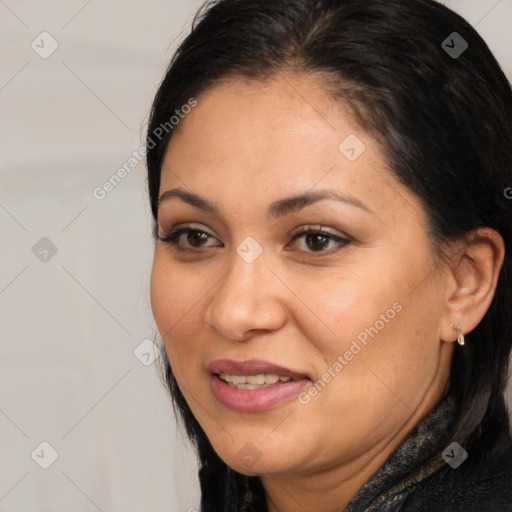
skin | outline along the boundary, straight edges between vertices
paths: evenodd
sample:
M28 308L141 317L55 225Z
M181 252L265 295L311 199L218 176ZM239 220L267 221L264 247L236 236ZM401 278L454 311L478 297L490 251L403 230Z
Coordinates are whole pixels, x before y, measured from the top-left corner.
M358 127L346 106L329 98L320 81L311 76L282 75L274 80L256 83L235 79L223 81L199 97L198 104L175 129L163 163L160 193L177 188L199 195L218 207L218 213L206 212L175 196L161 203L158 214L160 235L177 225L203 230L210 235L203 240L182 234L179 243L184 250L158 239L156 244L151 283L151 302L155 320L180 387L192 411L222 459L240 473L261 475L270 511L341 511L413 428L438 402L446 390L457 332L450 322L466 333L476 326L489 306L503 257L503 242L498 234L485 228L445 248L448 257L441 261L428 236L424 210L418 198L393 178L375 141ZM223 408L212 395L207 364L217 359L262 359L304 374L315 383L363 331L374 324L397 302L402 308L305 406L294 397L269 411L236 413ZM327 189L339 190L365 204L368 210L336 200L321 200L276 219L266 213L272 202L301 193ZM352 241L346 245L327 238L327 248L304 236L292 240L297 227L322 226L325 231ZM350 134L355 134L367 147L353 163L339 151L338 146ZM235 252L238 245L250 235L264 250L254 262L248 263ZM259 459L249 467L237 454L250 441L256 448Z

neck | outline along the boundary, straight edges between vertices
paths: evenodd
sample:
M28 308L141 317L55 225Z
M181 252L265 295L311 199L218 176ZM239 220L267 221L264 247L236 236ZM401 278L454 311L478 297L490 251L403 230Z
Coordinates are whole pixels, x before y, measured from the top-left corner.
M290 473L275 475L264 475L260 477L266 494L268 512L316 512L320 509L324 512L338 512L345 509L358 492L383 465L417 424L419 418L423 419L437 403L433 402L412 414L401 428L393 435L372 446L368 450L349 461L333 463L331 467L325 467L314 472Z
M385 444L373 447L370 451L347 463L338 465L333 468L328 468L314 474L290 475L265 475L260 478L266 491L268 512L317 512L321 510L325 512L338 512L344 510L358 491L383 464L405 436L396 438Z

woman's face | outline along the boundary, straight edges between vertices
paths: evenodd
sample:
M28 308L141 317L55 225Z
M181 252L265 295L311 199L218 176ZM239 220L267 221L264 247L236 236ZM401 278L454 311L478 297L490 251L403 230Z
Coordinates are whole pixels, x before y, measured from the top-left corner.
M342 466L356 467L390 451L435 404L445 388L452 346L439 340L447 293L447 275L439 269L428 241L423 208L417 198L391 176L375 141L359 128L342 104L334 102L311 77L283 76L271 82L226 81L196 99L197 104L175 129L162 168L158 220L161 239L170 233L174 243L158 240L156 246L151 283L152 309L180 389L218 454L232 467L245 474L310 474Z

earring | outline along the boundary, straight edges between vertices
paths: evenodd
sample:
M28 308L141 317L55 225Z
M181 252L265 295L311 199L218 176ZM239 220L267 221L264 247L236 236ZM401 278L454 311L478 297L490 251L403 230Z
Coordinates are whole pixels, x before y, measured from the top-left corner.
M457 342L460 346L464 346L465 342L464 334L462 333L460 329L456 327L452 324L450 324L451 327L457 331Z

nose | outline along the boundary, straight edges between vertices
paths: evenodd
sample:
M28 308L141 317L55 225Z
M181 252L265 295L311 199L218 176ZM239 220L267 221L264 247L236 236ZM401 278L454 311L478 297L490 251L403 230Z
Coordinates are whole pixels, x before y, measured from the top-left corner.
M272 271L268 268L263 255L251 263L247 263L235 253L231 268L219 284L211 301L206 310L205 322L223 337L239 341L244 341L259 332L272 331L278 330L286 323L287 316L282 287L283 286Z

